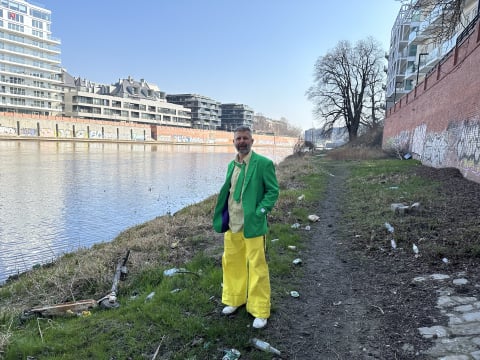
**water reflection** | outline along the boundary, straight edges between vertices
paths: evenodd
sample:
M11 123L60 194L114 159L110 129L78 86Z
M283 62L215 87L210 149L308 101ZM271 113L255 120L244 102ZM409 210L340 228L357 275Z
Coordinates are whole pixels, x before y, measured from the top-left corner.
M111 240L123 230L167 213L173 213L188 205L198 202L217 192L224 179L227 164L234 156L234 146L223 147L178 145L162 145L111 143L88 143L33 141L0 141L0 283L4 282L8 276L29 269L34 265L51 261L60 254L98 243ZM278 162L291 153L291 149L276 149L259 147L256 151Z

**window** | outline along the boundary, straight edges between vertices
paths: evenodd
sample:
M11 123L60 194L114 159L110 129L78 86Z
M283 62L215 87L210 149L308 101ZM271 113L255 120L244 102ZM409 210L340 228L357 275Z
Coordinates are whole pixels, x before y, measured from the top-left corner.
M12 30L20 32L24 32L24 26L12 23L8 23L8 27L11 31Z
M35 30L32 29L32 35L42 38L43 38L43 32Z
M8 12L8 19L11 20L22 23L24 22L24 18L23 15L17 14L13 12Z
M12 94L21 95L25 95L25 89L22 88L10 87L10 93Z
M50 15L51 14L47 13L34 9L30 9L30 15L36 18L48 21L52 20L51 19Z
M38 20L32 20L32 27L40 29L43 29L43 22L42 22Z

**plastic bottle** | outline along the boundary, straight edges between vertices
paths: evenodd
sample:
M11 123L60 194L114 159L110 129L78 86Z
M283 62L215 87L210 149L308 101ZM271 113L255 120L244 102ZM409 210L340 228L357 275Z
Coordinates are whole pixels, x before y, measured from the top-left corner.
M254 347L260 350L267 352L273 353L277 355L281 355L281 352L277 349L273 347L268 343L264 341L260 340L256 338L253 338L251 341Z

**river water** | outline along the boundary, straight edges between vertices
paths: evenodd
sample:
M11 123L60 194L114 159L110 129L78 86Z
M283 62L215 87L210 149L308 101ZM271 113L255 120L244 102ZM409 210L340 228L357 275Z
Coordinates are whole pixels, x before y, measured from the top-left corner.
M113 240L123 230L198 202L218 192L224 178L227 164L234 156L234 147L175 145L158 145L134 143L102 143L0 140L0 285L10 276L31 269L33 265L48 263L62 254L89 247L94 244ZM259 148L254 150L278 163L292 153L292 149Z

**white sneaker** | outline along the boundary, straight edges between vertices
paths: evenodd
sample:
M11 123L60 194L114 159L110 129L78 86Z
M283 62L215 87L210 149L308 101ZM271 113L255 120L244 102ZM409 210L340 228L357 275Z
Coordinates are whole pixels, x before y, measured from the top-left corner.
M238 308L239 307L233 306L227 306L223 308L222 313L224 315L230 315L234 313Z
M261 318L255 318L254 322L253 323L253 328L257 329L261 329L265 327L267 324L267 319Z

